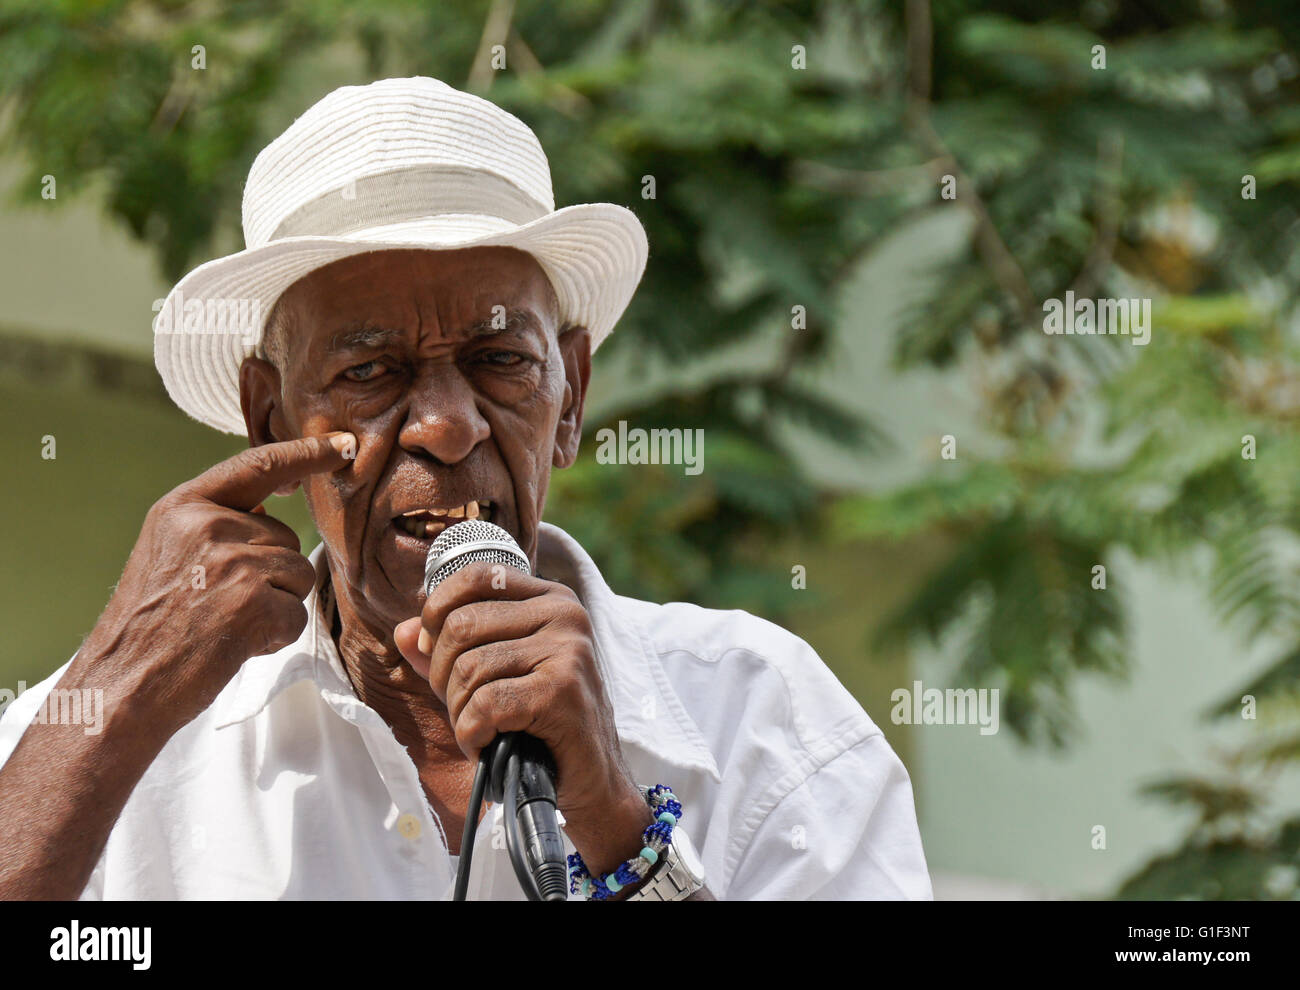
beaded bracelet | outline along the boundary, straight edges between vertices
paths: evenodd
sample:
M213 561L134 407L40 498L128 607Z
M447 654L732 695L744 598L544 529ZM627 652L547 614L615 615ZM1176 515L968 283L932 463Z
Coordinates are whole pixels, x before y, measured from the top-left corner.
M626 886L640 882L658 861L663 851L671 842L673 829L682 818L682 806L674 797L671 788L661 784L646 790L647 803L657 812L656 821L645 829L642 835L644 846L638 855L599 877L593 877L580 856L576 852L568 856L570 891L590 900L605 900L613 897Z

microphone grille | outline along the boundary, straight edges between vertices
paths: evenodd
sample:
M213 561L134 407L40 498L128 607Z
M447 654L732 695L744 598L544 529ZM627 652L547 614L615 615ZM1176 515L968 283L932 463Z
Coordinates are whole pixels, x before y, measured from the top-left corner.
M428 552L425 573L425 593L429 594L450 575L472 563L483 561L512 567L525 573L532 573L528 559L509 532L491 523L481 520L468 520L448 527L434 540Z

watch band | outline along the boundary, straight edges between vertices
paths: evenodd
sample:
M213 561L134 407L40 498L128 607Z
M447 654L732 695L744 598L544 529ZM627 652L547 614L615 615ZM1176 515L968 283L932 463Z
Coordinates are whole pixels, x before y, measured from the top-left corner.
M665 856L642 884L625 899L651 901L682 901L704 886L703 871L685 833L679 827L674 833L672 841L665 851Z

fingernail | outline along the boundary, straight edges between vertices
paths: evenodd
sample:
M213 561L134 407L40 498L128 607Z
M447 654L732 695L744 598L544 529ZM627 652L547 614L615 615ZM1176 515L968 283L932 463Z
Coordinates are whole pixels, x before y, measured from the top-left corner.
M332 447L341 454L350 458L355 456L356 442L355 436L348 432L340 432L330 437L329 441Z
M426 655L431 655L432 641L427 631L422 628L420 631L417 645L421 654Z

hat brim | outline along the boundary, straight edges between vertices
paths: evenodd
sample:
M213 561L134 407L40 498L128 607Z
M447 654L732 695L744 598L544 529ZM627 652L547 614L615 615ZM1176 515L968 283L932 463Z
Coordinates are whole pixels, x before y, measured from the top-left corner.
M533 255L549 278L558 298L561 322L587 327L591 334L593 351L609 335L634 293L646 266L649 246L637 216L624 207L603 203L569 206L520 226L491 217L463 214L422 218L332 237L304 236L285 238L202 264L182 278L169 292L155 325L155 363L170 397L188 415L223 432L244 435L246 430L240 405L238 372L244 359L256 353L271 309L283 291L310 272L340 259L374 251L412 249L443 250L485 246L510 246ZM253 320L231 327L228 315L232 306L257 315Z

